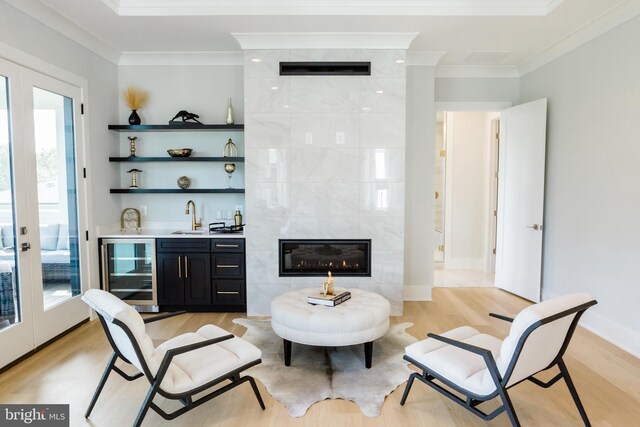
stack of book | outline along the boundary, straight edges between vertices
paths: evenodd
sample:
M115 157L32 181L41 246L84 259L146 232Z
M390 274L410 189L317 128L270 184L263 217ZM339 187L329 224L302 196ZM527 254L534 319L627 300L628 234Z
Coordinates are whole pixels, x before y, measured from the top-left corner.
M323 305L327 306L332 307L336 306L350 299L352 294L348 291L340 291L334 295L325 295L321 293L315 294L308 297L308 303L315 305Z

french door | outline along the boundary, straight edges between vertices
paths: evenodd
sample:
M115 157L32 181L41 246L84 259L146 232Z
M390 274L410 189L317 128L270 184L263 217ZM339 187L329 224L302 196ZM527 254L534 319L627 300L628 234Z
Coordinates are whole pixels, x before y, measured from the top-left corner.
M0 59L0 224L1 228L0 269L0 368L87 318L89 312L79 298L87 282L87 270L84 265L87 242L80 238L79 230L86 229L85 218L79 214L80 207L84 205L84 182L78 179L81 161L84 157L82 139L83 130L80 109L81 92L79 88L4 60Z

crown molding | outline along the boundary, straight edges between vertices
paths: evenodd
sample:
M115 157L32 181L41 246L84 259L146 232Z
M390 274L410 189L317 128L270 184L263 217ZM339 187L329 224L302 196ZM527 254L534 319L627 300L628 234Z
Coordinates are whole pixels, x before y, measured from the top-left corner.
M518 70L521 77L562 56L633 18L640 15L640 1L634 0L627 0L622 3L612 8L582 27L578 29L563 39L548 46L541 51L531 56L518 65Z
M31 0L3 0L8 4L66 37L102 57L111 63L118 64L120 52L88 31L74 23L39 1Z
M347 33L339 32L303 33L230 33L238 42L243 50L276 49L407 49L418 33Z
M125 66L161 66L165 65L174 66L206 66L210 65L227 66L243 65L243 55L241 51L233 52L122 52L118 65Z
M440 59L444 56L446 52L438 51L439 52L421 51L408 51L406 58L406 66L436 66Z
M314 15L333 16L337 15L400 16L545 16L565 0L521 0L516 2L510 0L319 0L302 2L298 0L101 0L109 7L121 16L199 16L276 15Z
M488 65L443 65L436 68L436 78L516 78L520 77L520 73L517 67L513 65L498 65L494 66Z

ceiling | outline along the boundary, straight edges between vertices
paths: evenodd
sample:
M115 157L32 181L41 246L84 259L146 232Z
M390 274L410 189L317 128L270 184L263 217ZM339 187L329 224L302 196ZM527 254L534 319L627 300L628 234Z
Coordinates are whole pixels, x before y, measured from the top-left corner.
M515 67L525 71L540 62L554 58L563 46L574 47L640 13L640 0L339 0L39 0L3 0L115 62L120 62L121 53L189 53L238 52L242 49L231 33L294 33L299 32L418 33L408 51L423 52L445 52L437 65L447 67Z

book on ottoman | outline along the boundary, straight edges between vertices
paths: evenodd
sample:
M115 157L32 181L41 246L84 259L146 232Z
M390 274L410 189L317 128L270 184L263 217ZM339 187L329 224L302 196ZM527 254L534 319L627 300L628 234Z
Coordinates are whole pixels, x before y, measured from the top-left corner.
M308 297L308 303L315 305L323 305L331 307L338 305L351 298L351 293L348 291L342 291L334 295L325 295L321 293L315 294Z

